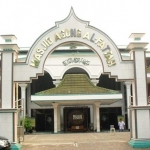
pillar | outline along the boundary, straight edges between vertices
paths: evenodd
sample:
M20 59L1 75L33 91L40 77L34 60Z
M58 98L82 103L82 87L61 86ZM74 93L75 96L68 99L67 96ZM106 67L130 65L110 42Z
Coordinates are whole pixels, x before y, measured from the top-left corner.
M21 103L23 110L22 115L21 113L22 117L25 117L27 115L26 112L26 90L27 84L19 84L19 85L21 88L21 99L22 99Z
M61 127L60 116L60 105L58 105L57 114L57 130L60 131L61 131Z
M2 100L1 107L2 107L0 110L0 135L8 138L10 142L17 142L17 123L18 125L17 116L17 110L15 107L15 97L14 93L15 89L15 84L13 81L13 67L14 57L15 57L14 53L17 53L12 48L8 48L10 47L9 45L7 50L7 45L3 44L2 46L0 44L0 49L2 49L1 54L1 75L1 102ZM4 45L5 47L4 49L3 47ZM6 129L7 126L7 131Z
M96 122L97 124L96 119L96 107L93 103L93 126L94 132L97 128L97 127L96 124L97 126Z
M94 129L96 129L97 132L100 132L100 113L99 109L100 107L100 102L95 102L94 105ZM97 128L95 128L95 127L96 127Z
M131 101L131 82L125 82L126 90L126 94L127 108L127 112L128 126L128 130L130 130L130 112L129 108L131 103L130 99Z
M125 104L124 91L124 85L121 81L121 92L123 93L122 104L122 114L124 117L126 112L125 108Z
M136 139L136 119L135 121L136 117L135 111L136 113L135 109L132 109L131 111L131 105L129 109L130 109L130 130L131 138ZM136 106L135 93L136 93L135 86L135 81L132 81L132 96L133 104L132 102L133 107Z
M57 133L58 131L58 124L57 126L58 122L58 105L60 104L56 103L52 103L54 110L54 133Z
M94 122L93 114L94 116L93 112L93 108L94 110L93 105L90 105L90 117L91 121L90 119L91 122L89 122L93 124Z
M31 98L31 83L28 83L27 88L27 102L26 100L27 104L27 116L31 117L31 110L30 106Z
M134 105L130 106L131 116L130 123L131 121L131 140L129 141L129 145L135 148L139 148L150 147L150 132L149 134L150 128L150 108L148 105L147 86L147 74L145 60L145 50L147 49L143 48L149 43L137 42L139 43L133 42L135 43L130 43L128 47L131 48L130 55L131 53L131 59L133 60L134 70L134 80L132 81L133 95L133 104Z
M150 138L150 134L146 131L149 131L150 129L150 122L149 120L150 116L149 109L143 107L148 105L147 88L147 81L146 76L147 76L145 60L145 51L142 49L135 49L131 52L134 58L135 75L134 80L132 83L133 91L134 95L133 96L133 100L132 113L131 111L132 117L132 124L135 124L135 129L135 134L131 134L134 136L132 138L138 139L141 138ZM137 108L142 107L139 109ZM135 120L135 123L134 122L133 120Z

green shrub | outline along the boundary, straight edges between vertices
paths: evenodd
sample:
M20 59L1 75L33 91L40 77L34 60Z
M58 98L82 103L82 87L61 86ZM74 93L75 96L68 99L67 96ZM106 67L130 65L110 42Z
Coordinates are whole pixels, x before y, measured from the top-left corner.
M25 118L21 120L21 124L22 126L24 121L24 127L26 130L27 131L31 130L32 128L32 119L26 116Z

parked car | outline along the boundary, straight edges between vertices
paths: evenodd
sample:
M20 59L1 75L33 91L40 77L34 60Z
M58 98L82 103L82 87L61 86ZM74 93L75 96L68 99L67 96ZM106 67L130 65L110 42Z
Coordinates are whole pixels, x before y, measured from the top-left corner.
M11 149L11 145L7 138L0 136L0 150L10 150Z

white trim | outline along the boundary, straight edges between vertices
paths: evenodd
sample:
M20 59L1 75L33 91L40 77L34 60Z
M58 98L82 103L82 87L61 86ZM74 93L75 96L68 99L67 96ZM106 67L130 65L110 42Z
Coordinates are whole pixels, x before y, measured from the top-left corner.
M62 101L66 100L64 101L68 101L72 100L70 101L76 100L74 101L79 100L85 101L90 100L101 100L99 99L103 100L108 99L112 100L113 98L113 100L116 99L122 99L122 94L113 94L107 95L109 94L98 95L94 95L94 94L92 95L64 95L66 96L61 95L57 96L59 95L51 96L41 96L31 95L31 101L42 101L40 100L45 101L52 101L57 100Z

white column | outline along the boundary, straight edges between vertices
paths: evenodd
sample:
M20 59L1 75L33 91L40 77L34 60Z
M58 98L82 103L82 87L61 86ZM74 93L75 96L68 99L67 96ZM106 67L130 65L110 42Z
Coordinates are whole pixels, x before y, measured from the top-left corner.
M131 96L130 98L131 94L131 82L125 82L126 88L126 94L127 108L127 112L128 124L128 128L130 131L130 112L129 108L131 101L130 103Z
M16 102L15 105L17 109L18 107L18 83L16 83L15 86L16 92L15 90L16 100L15 98Z
M57 113L57 130L60 131L61 131L60 118L60 106L58 104Z
M61 106L60 109L60 130L62 131L64 128L64 115L63 108L65 108Z
M93 105L93 124L94 132L97 128L96 124L97 126L96 122L97 124L96 119L96 107L97 106Z
M131 116L132 114L132 120L130 120L132 125L131 138L136 139L150 139L150 135L148 131L150 131L150 112L148 107L148 103L147 86L147 76L145 60L145 49L139 48L135 48L131 51L131 55L134 61L134 81L132 82L133 90L133 106L131 106L132 111Z
M131 138L136 139L136 117L135 113L136 113L134 109L132 110L130 110L130 126ZM136 94L135 85L135 81L132 81L132 92L133 106L136 106L136 103L135 100L136 102L135 97L135 92Z
M121 92L123 93L122 104L122 115L125 116L125 111L126 113L125 108L125 104L124 91L124 85L125 84L121 83Z
M96 128L97 130L95 131L100 132L100 111L99 110L100 106L100 102L95 102L94 105L95 105L95 109L96 121Z
M52 103L54 110L54 133L57 133L58 129L57 123L58 121L58 103Z
M93 113L93 109L94 109L92 104L91 106L90 104L90 123L94 123Z
M31 117L31 110L30 106L31 100L31 83L29 83L27 87L27 116Z
M2 66L1 77L2 81L1 86L2 87L1 90L2 107L3 108L12 108L16 107L14 105L13 97L14 99L13 93L14 95L14 91L13 88L14 90L13 75L13 52L15 51L11 51L5 52L5 51L1 53Z
M14 76L13 69L13 65L14 55L15 51L11 49L7 49L9 50L5 50L1 51L1 88L1 105L2 109L0 109L0 135L8 138L10 142L17 142L17 123L18 125L17 116L17 110L15 110L15 84L13 81L13 74ZM1 49L3 49L2 46ZM4 130L5 128L6 130ZM7 129L6 128L7 126Z
M22 103L23 107L23 111L22 118L24 116L25 118L26 114L26 90L27 84L19 84L19 85L21 88L21 99L23 99L23 105Z
M12 38L13 43L8 43L5 41L8 37L8 35L1 35L2 39L0 44L1 58L1 103L2 101L1 106L2 107L0 110L0 135L3 136L7 137L11 143L17 143L17 123L18 125L17 118L17 110L15 107L15 84L13 78L14 80L14 62L15 62L18 55L18 51L19 47L17 45L15 41L13 41L13 40L17 38L13 35L9 35L9 37L11 40Z

